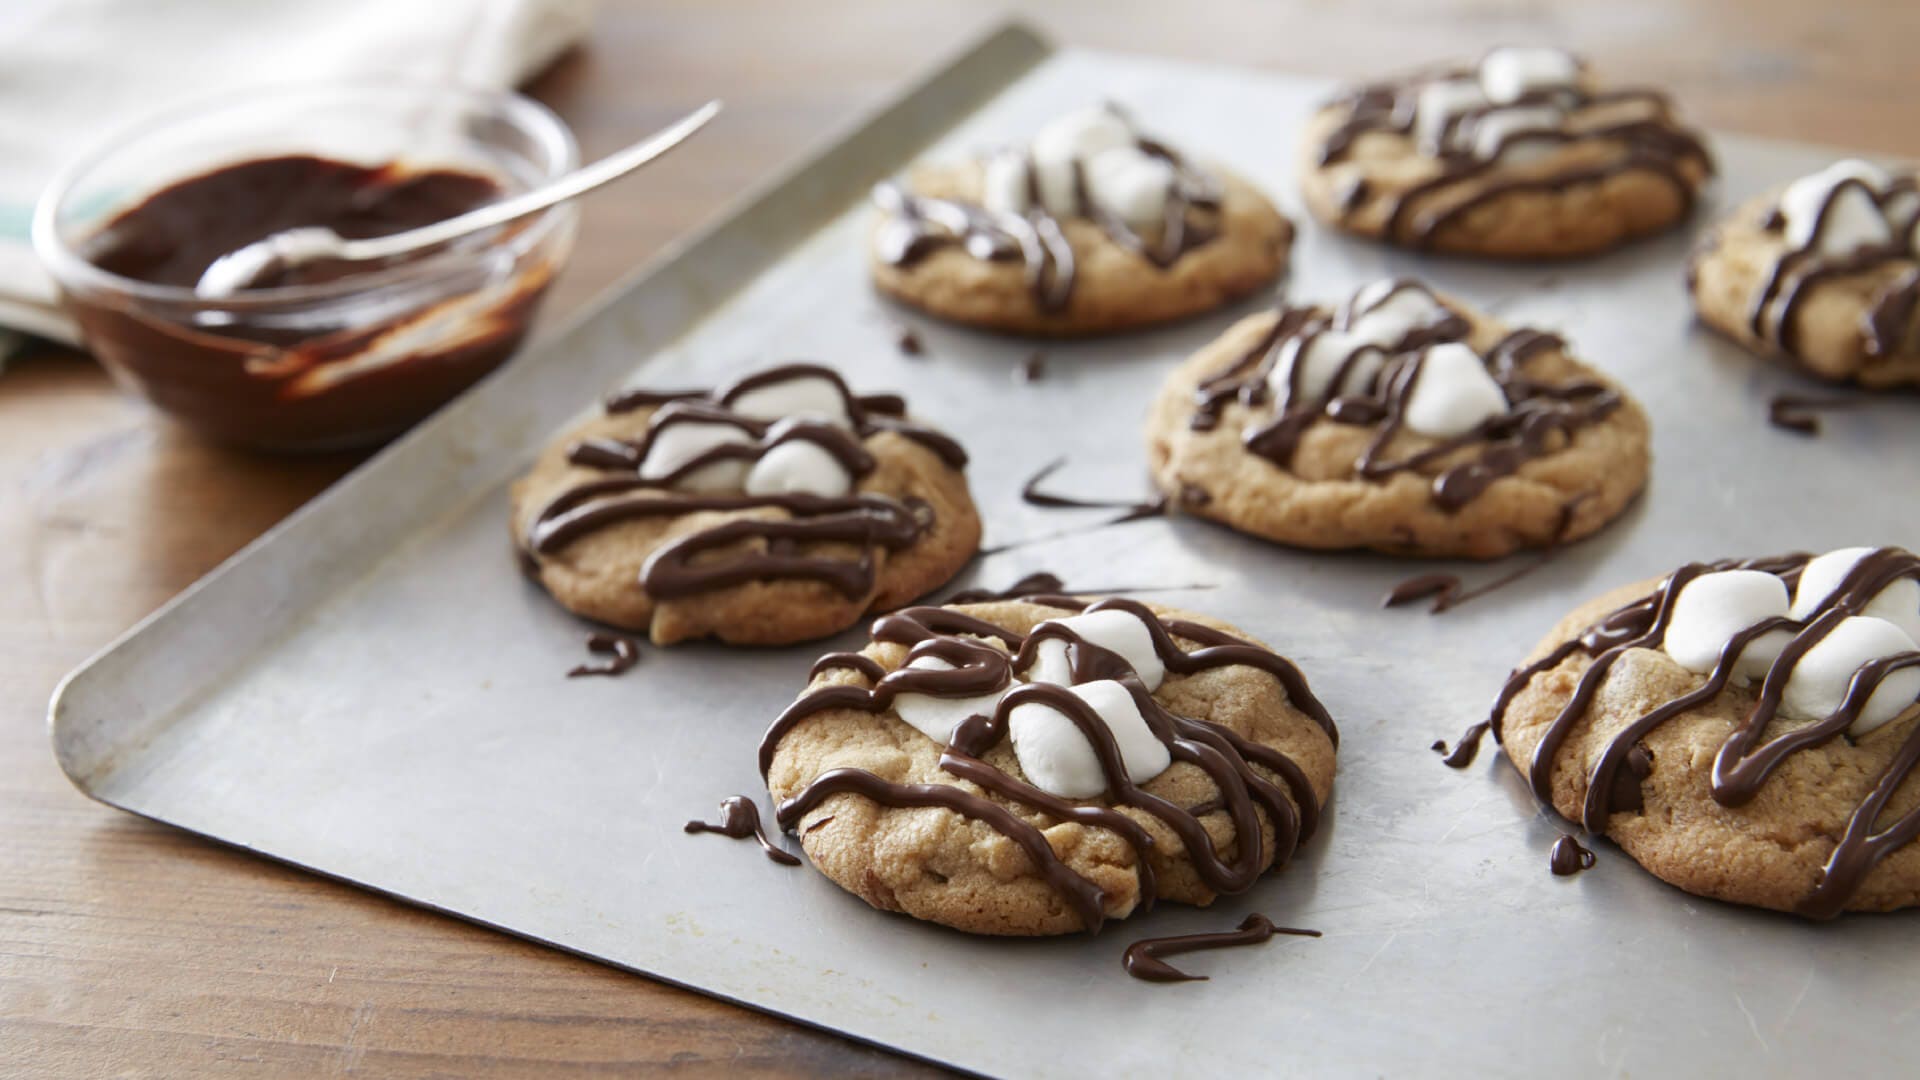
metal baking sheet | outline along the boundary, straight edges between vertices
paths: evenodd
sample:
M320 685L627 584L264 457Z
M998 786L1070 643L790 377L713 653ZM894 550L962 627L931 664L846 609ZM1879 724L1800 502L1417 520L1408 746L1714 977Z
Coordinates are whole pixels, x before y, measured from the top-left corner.
M1905 400L1841 415L1814 441L1767 427L1767 396L1797 382L1695 329L1680 284L1691 235L1741 197L1824 163L1831 150L1716 138L1725 178L1691 229L1577 266L1503 267L1411 256L1336 237L1301 216L1290 175L1298 126L1329 88L1316 80L1051 47L1015 27L978 46L283 524L71 676L51 707L55 749L75 784L104 802L402 898L738 1002L965 1069L1002 1074L1404 1074L1439 1070L1510 1075L1907 1073L1911 1053L1897 1033L1915 1014L1911 915L1845 918L1825 926L1698 900L1659 883L1602 842L1598 869L1570 880L1548 875L1545 850L1557 830L1492 753L1463 775L1442 767L1427 746L1482 715L1508 667L1575 601L1699 556L1919 540L1908 494L1920 488L1920 431ZM1063 570L1070 584L1178 587L1160 598L1227 618L1296 657L1343 728L1337 792L1326 826L1287 871L1206 911L1167 906L1089 940L978 940L872 910L811 871L776 867L749 845L680 832L731 792L759 792L752 750L765 724L799 689L812 656L863 637L763 652L692 646L648 653L623 679L567 681L583 628L517 574L505 535L503 485L562 424L619 382L707 383L796 355L837 363L862 390L904 389L919 412L965 438L990 544L1050 535L1096 516L1024 507L1016 489L1038 465L1065 455L1062 484L1126 496L1144 491L1140 419L1165 370L1255 304L1158 332L1045 349L1046 379L1023 387L1012 373L1034 344L951 329L884 306L868 289L862 255L865 187L923 153L958 156L1104 95L1131 105L1149 128L1258 180L1304 223L1291 286L1300 297L1335 297L1379 274L1418 273L1511 319L1557 329L1644 400L1655 422L1656 477L1624 519L1517 585L1442 616L1377 609L1381 594L1421 563L1286 551L1195 520L1152 520L1041 541L978 560L969 580L999 586L1032 569ZM1253 909L1327 935L1197 959L1213 981L1166 988L1127 979L1118 956L1133 937L1226 927ZM901 322L920 328L927 355L905 358L894 345Z

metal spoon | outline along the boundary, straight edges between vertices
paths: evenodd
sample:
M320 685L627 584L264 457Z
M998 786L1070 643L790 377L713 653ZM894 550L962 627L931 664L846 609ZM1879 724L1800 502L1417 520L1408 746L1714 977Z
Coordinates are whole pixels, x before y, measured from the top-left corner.
M270 272L280 272L321 259L341 261L374 261L390 259L525 217L595 189L658 158L704 126L723 106L717 99L651 137L564 176L544 186L423 227L374 238L347 240L325 226L301 227L276 233L217 258L203 273L194 288L198 297L223 298L253 285Z

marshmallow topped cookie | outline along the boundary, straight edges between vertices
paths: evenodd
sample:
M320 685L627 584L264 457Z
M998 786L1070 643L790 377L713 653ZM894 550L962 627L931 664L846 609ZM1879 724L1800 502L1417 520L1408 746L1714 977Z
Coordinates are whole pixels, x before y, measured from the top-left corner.
M1782 356L1816 377L1880 388L1920 385L1920 191L1912 170L1891 171L1860 160L1845 160L1746 203L1716 228L1694 255L1687 274L1690 293L1702 321L1759 355Z
M1606 835L1657 877L1699 895L1826 919L1844 911L1883 911L1920 904L1920 719L1920 558L1899 548L1849 548L1823 554L1689 564L1662 579L1618 590L1575 611L1542 641L1502 691L1488 723L1507 756L1542 801L1593 833Z
M993 330L1052 336L1088 335L1122 330L1194 315L1243 297L1276 279L1286 264L1293 227L1258 190L1220 168L1193 163L1163 143L1140 134L1120 109L1110 105L1072 112L1044 126L1027 146L1004 147L964 164L918 167L904 184L884 182L873 193L880 215L872 235L872 270L877 287L892 298L945 319Z
M866 649L825 655L814 665L808 690L774 722L762 742L759 759L783 829L793 831L820 872L876 907L984 935L1043 935L1090 931L1165 899L1201 905L1250 888L1312 835L1332 787L1337 733L1295 665L1222 622L1129 600L1032 595L1010 600L902 610L876 620Z
M1650 462L1648 421L1639 405L1614 383L1572 358L1560 337L1532 329L1510 329L1410 279L1386 279L1367 284L1338 306L1291 305L1246 318L1170 373L1150 414L1147 430L1150 467L1160 489L1183 510L1274 541L1310 548L1369 548L1393 554L1490 558L1587 536L1617 516L1644 485Z
M977 551L981 528L962 470L967 456L953 438L909 420L900 397L853 394L835 371L815 364L787 364L744 377L716 391L626 391L607 401L605 411L557 438L512 491L511 526L529 572L567 609L601 622L648 632L657 645L709 635L734 644L779 644L821 637L846 629L869 611L905 604L948 581Z
M1491 50L1473 67L1445 69L1359 87L1323 107L1309 124L1302 155L1302 193L1315 216L1351 232L1416 249L1510 258L1570 257L1591 254L1670 227L1687 215L1715 166L1699 135L1679 124L1665 95L1649 89L1601 87L1574 55L1551 47L1504 47Z

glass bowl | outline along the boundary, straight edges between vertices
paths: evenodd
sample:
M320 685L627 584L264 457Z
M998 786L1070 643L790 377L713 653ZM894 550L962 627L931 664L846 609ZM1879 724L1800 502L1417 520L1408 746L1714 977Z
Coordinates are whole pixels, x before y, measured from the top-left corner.
M97 266L111 248L125 249L126 215L171 186L252 161L316 157L403 178L436 169L479 175L510 196L578 167L573 135L549 109L513 92L388 83L336 83L228 94L170 111L104 141L54 178L35 211L34 242L92 354L118 379L191 428L223 441L272 450L317 450L374 444L395 436L497 367L515 351L572 244L578 211L568 204L399 263L306 282L245 289L216 300L197 296L190 285L143 280ZM243 228L262 207L285 207L302 195L301 184L276 175L274 182L222 206L197 206L208 227Z

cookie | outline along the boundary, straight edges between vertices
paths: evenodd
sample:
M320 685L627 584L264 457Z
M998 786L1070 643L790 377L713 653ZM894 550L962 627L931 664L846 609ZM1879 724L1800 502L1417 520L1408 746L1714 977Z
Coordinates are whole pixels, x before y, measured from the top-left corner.
M1505 47L1491 50L1473 67L1443 69L1356 88L1320 109L1308 124L1302 155L1302 192L1315 217L1353 233L1416 249L1505 258L1560 258L1592 254L1671 227L1687 215L1715 166L1700 136L1679 123L1667 98L1656 90L1601 87L1578 58L1557 48Z
M1716 227L1689 263L1688 286L1698 315L1708 325L1758 355L1783 357L1815 377L1878 389L1920 385L1920 193L1913 171L1890 172L1863 161L1845 160L1749 202Z
M1920 904L1920 781L1913 776L1920 752L1920 559L1899 548L1851 548L1824 554L1690 564L1660 580L1624 588L1577 609L1549 634L1507 684L1491 715L1492 728L1506 755L1544 804L1614 842L1657 877L1694 894L1823 919L1845 911L1884 911Z
M1196 315L1241 298L1276 280L1286 264L1293 226L1251 185L1223 169L1191 163L1162 143L1139 134L1125 115L1110 105L1069 114L1042 128L1029 147L1004 148L976 161L916 169L906 184L882 183L873 196L881 214L871 236L873 279L883 294L944 319L997 331L1049 336L1079 336L1119 331Z
M1146 426L1150 467L1160 489L1183 510L1283 544L1322 549L1366 548L1397 555L1491 558L1588 536L1617 516L1644 486L1650 461L1648 421L1640 406L1618 386L1571 356L1563 339L1534 329L1513 330L1410 279L1371 282L1337 308L1288 305L1244 319L1169 374Z
M649 633L657 645L708 636L733 644L781 644L827 636L855 624L866 612L904 605L947 582L977 551L981 528L963 472L967 455L954 439L909 419L897 395L855 396L835 371L817 365L789 364L750 375L716 391L628 391L608 400L604 412L557 438L512 490L511 524L528 570L564 607L594 620Z
M876 907L981 935L1046 935L1092 930L1164 899L1202 905L1251 887L1311 835L1331 790L1337 738L1334 725L1293 664L1221 622L1128 600L1039 595L1014 600L909 609L878 619L862 652L829 654L815 664L807 691L768 729L759 758L782 828L796 832L813 865L836 883Z

